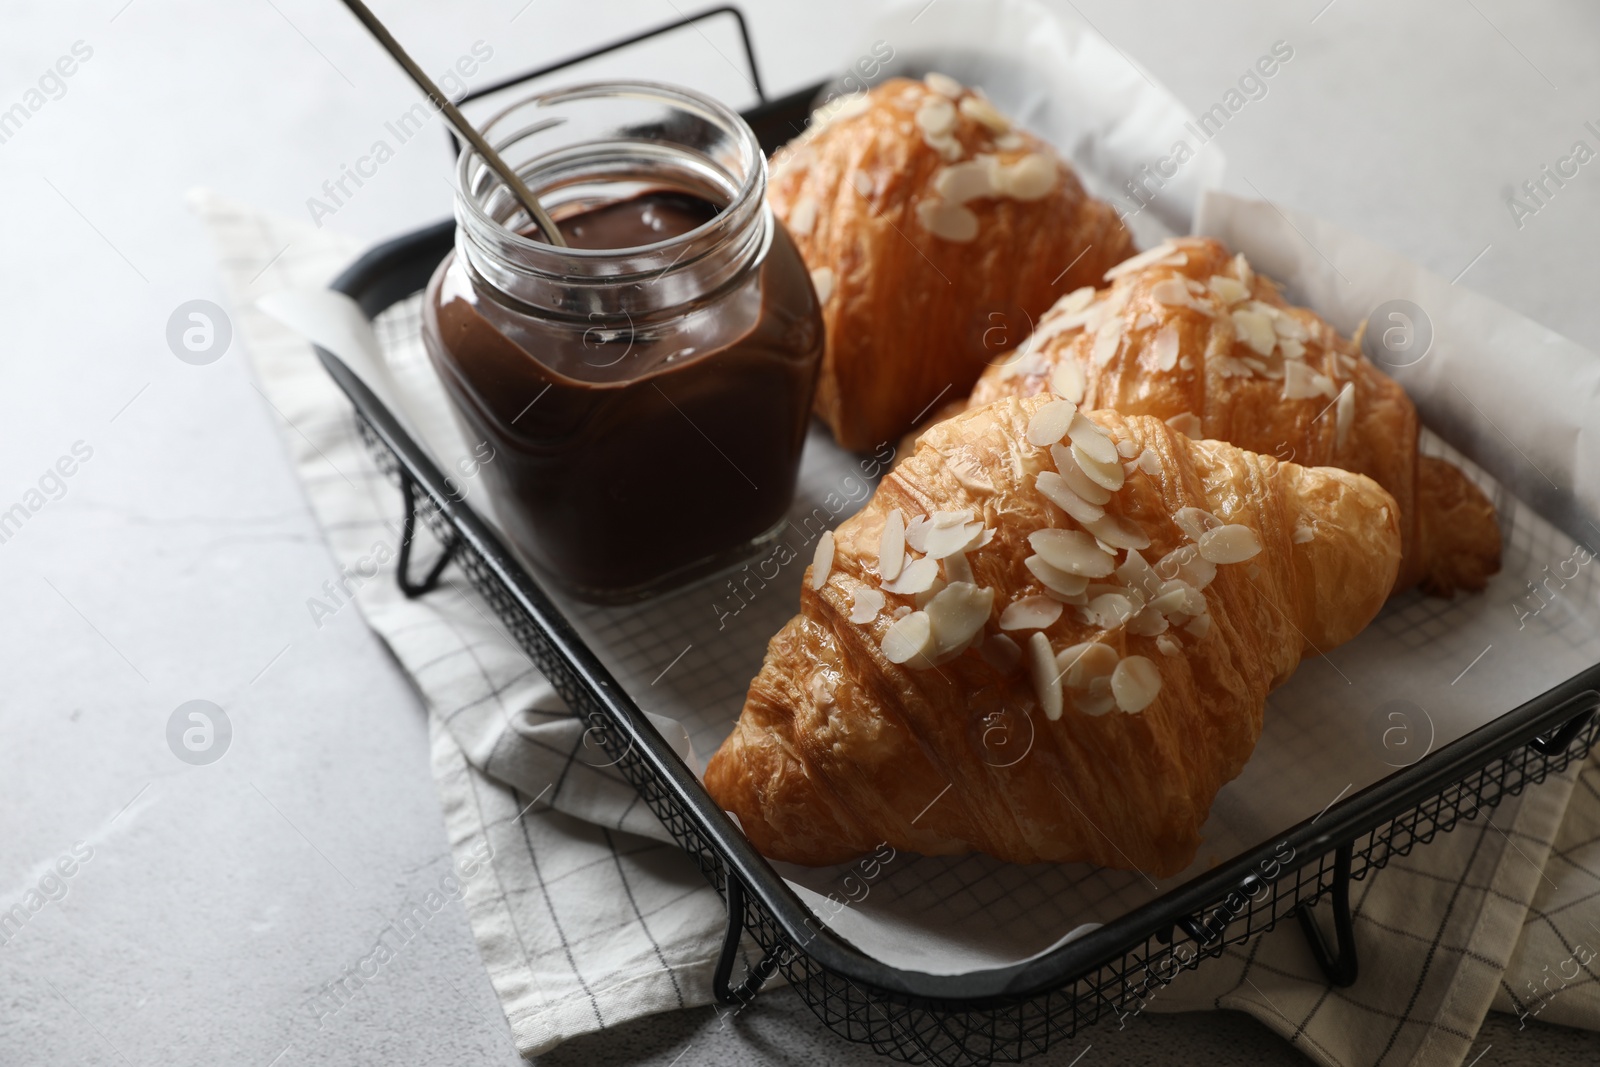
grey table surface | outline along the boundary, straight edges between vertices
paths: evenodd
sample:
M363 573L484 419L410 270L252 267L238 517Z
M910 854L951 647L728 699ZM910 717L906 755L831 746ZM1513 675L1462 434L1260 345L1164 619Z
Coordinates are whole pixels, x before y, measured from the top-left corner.
M0 907L8 907L77 841L95 850L54 900L0 950L0 1064L514 1063L518 1058L458 904L443 914L344 1012L319 1029L306 1018L305 999L356 955L372 922L442 870L447 848L427 763L424 718L414 693L354 612L313 625L303 605L336 570L284 455L278 418L255 391L239 345L208 367L179 362L165 343L168 316L185 300L221 298L211 251L183 196L197 185L294 217L415 98L400 74L334 0L75 0L8 3L0 46L0 189L5 200L0 425L0 511L21 500L75 444L90 454L0 546ZM1600 170L1586 166L1531 217L1513 219L1506 199L1600 121L1600 7L1568 0L1526 8L1505 0L1237 0L1208 4L1079 0L1077 9L1195 110L1210 106L1274 40L1291 41L1297 59L1222 135L1233 190L1313 211L1493 296L1584 344L1600 345L1591 256L1600 236ZM677 16L673 0L615 0L601 7L543 0L383 1L375 6L432 71L484 41L494 50L480 76L497 78ZM873 1058L823 1032L793 993L777 990L729 1022L704 1009L643 1020L557 1048L540 1063L866 1063ZM1247 1017L1143 1016L1126 1030L1096 1028L1040 1060L1171 1063L1302 1063L1299 1053ZM438 131L399 152L324 224L372 242L447 214L446 155ZM746 2L769 87L781 92L827 75L867 5L838 0L793 4ZM1595 1035L1491 1017L1478 1041L1485 1063L1594 1063ZM201 768L175 760L165 736L172 711L193 698L224 706L235 731L225 759ZM679 48L701 85L736 100L745 89L728 61L732 40L711 30Z

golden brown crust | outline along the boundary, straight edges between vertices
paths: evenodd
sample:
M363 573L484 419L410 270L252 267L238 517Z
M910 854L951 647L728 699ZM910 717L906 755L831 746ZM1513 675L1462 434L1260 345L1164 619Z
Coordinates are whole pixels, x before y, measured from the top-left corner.
M1215 441L1192 441L1158 420L1096 411L1091 420L1139 457L1106 509L1144 532L1151 562L1193 542L1173 518L1181 507L1202 507L1223 524L1249 527L1262 547L1248 562L1220 564L1203 591L1206 626L1137 633L1130 622L1105 628L1071 605L1043 629L999 631L1007 605L1048 594L1027 563L1031 533L1078 527L1036 487L1039 475L1056 469L1051 451L1025 439L1030 422L1050 398L1009 399L952 418L930 429L862 510L834 531L832 561L820 591L804 585L800 612L773 639L737 726L706 769L706 787L766 856L806 864L838 863L882 843L928 855L983 851L1013 862L1081 861L1167 876L1191 863L1213 797L1244 765L1259 735L1265 698L1313 647L1325 651L1356 634L1380 609L1399 564L1399 535L1393 499L1371 480L1339 469L1299 467ZM905 518L970 509L993 537L965 554L974 585L995 592L976 644L955 647L918 668L891 662L883 646L898 609L919 607L915 596L890 593L869 623L849 621L857 599L881 588L879 548L895 509ZM1139 713L1087 713L1094 694L1071 689L1058 719L1049 720L1026 662L1008 667L1003 643L1043 632L1053 653L1087 640L1109 645L1119 657L1144 656L1160 674L1160 693ZM990 743L994 728L1005 732L1010 749Z
M970 406L982 406L1002 396L1024 396L1049 390L1052 370L1069 358L1084 371L1084 406L1171 419L1194 415L1202 435L1303 464L1335 466L1372 476L1401 503L1404 556L1395 592L1419 585L1429 592L1448 596L1455 588L1478 589L1499 569L1500 542L1491 504L1460 472L1439 460L1426 464L1429 482L1419 475L1418 414L1404 390L1312 311L1287 304L1272 281L1256 273L1214 239L1188 238L1170 242L1177 256L1122 274L1077 314L1048 314L1034 339L1013 358L988 369L971 392ZM1232 313L1265 306L1281 328L1304 344L1303 358L1289 360L1280 347L1266 355L1247 344ZM1298 361L1313 376L1312 395L1286 396L1285 364ZM1171 294L1170 279L1186 280L1192 305L1164 303L1158 296ZM1209 285L1214 276L1241 283L1244 299L1231 301ZM1176 334L1176 346L1156 343L1165 330ZM1085 328L1062 329L1062 324L1086 318ZM1348 385L1351 399L1338 399Z
M899 438L936 399L962 396L990 359L1016 343L1059 295L1094 280L1134 249L1112 206L1089 197L1071 169L1046 144L1021 131L998 132L920 82L894 78L773 157L767 199L788 228L809 268L831 272L831 281L819 284L828 341L814 408L846 449L865 450ZM963 241L937 236L920 213L939 200L938 177L951 163L992 156L998 168L1038 153L1055 166L1051 190L1036 199L986 195L964 203L977 219L976 237ZM926 139L916 116L924 104L941 99L957 108L951 137L960 159L948 159Z

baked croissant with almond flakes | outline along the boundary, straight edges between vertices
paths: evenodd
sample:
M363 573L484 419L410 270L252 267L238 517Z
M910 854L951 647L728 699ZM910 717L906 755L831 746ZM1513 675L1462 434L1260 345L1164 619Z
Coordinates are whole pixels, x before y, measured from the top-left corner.
M1500 565L1501 540L1493 505L1457 466L1418 452L1419 417L1405 390L1313 311L1287 305L1276 285L1212 238L1187 238L1169 241L1107 271L1108 288L1075 290L1055 305L1012 359L998 362L983 374L967 402L977 408L998 398L1053 391L1088 406L1162 418L1191 436L1214 438L1305 464L1336 466L1370 475L1399 501L1403 555L1395 592L1418 586L1434 596L1481 590Z
M767 195L810 269L823 310L827 341L814 407L843 447L860 451L900 438L938 399L962 396L990 359L1016 343L1058 296L1099 279L1105 270L1135 250L1113 207L1088 195L1069 166L1044 142L1015 128L980 94L936 73L923 82L896 79L818 111L806 133L773 156Z
M926 854L984 852L1012 862L1081 862L1171 876L1192 862L1214 795L1241 771L1260 734L1265 699L1310 650L1326 651L1358 633L1381 608L1400 564L1400 536L1394 499L1370 478L1342 470L1298 466L1214 440L1192 440L1157 418L1081 411L1064 399L1008 397L936 424L885 479L863 510L820 539L796 616L773 638L735 729L709 763L704 784L765 856L810 865L842 862L882 844ZM1015 746L993 745L992 730L1005 730Z

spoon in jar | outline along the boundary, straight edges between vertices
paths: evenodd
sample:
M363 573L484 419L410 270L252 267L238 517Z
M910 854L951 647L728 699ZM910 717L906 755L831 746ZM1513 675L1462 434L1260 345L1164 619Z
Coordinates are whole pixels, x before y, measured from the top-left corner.
M439 88L415 62L381 22L361 0L342 0L347 7L435 104L461 137L481 156L512 193L549 242L559 247L568 247L567 243L536 197L516 173L489 144Z

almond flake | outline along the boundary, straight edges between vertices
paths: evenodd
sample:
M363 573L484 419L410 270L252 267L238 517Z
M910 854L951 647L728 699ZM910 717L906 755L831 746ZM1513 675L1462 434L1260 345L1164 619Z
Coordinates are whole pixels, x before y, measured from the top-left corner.
M1129 620L1126 628L1129 633L1139 636L1156 636L1164 633L1170 626L1169 622L1159 611L1147 606L1138 612Z
M926 558L934 560L942 559L955 553L967 550L983 532L983 523L974 522L965 525L949 526L940 526L936 525L929 530L926 539Z
M826 304L834 291L835 283L835 275L831 268L825 267L820 267L810 271L810 277L818 299L819 304Z
M1274 329L1280 339L1304 342L1308 336L1308 332L1304 324L1295 316L1277 308L1279 313L1273 318Z
M1131 619L1137 610L1132 600L1122 593L1108 593L1092 598L1084 610L1091 625L1108 630L1119 628Z
M1165 241L1148 250L1130 257L1108 269L1103 275L1103 279L1109 282L1127 274L1142 270L1159 262L1177 251L1176 246L1171 241Z
M1158 369L1162 371L1169 371L1175 366L1179 353L1180 341L1176 322L1168 321L1157 334L1152 345L1152 350Z
M1314 528L1310 526L1300 525L1294 531L1292 535L1292 542L1295 544L1303 544L1308 543L1315 539L1315 533Z
M918 666L926 665L926 655L932 648L932 626L928 615L921 611L915 611L897 620L887 629L881 643L882 652L891 663Z
M1197 590L1203 590L1215 579L1216 565L1200 556L1197 545L1191 544L1182 546L1170 552L1155 564L1158 574L1165 579L1180 579Z
M986 99L980 96L974 95L960 100L959 110L962 115L984 126L996 134L1004 134L1010 131L1011 122Z
M1228 524L1206 531L1199 539L1199 551L1202 558L1215 564L1230 564L1243 562L1252 558L1261 551L1260 537L1250 527L1238 524Z
M1086 529L1102 543L1118 548L1127 549L1141 549L1148 548L1151 542L1140 527L1126 518L1107 512L1098 520L1084 524Z
M1118 460L1118 454L1114 443L1106 432L1081 412L1075 412L1068 425L1067 432L1075 449L1100 464L1115 464Z
M1026 629L1046 629L1058 620L1064 609L1060 602L1044 596L1029 596L1016 601L1007 606L1002 613L999 622L1000 629L1004 631Z
M1191 297L1181 278L1169 277L1156 282L1151 288L1150 293L1151 297L1159 303L1170 306L1192 306Z
M1116 441L1116 449L1118 454L1125 459L1131 459L1135 457L1139 454L1141 447L1139 443L1130 438L1125 438L1120 440Z
M1051 593L1070 599L1082 596L1088 584L1088 578L1072 574L1051 565L1038 555L1033 555L1024 560L1024 564L1037 580Z
M902 595L912 595L927 591L938 578L939 566L937 560L925 557L914 560L907 565L896 580L882 582L882 589L887 592Z
M948 203L936 198L926 198L917 203L915 210L920 223L934 236L956 243L966 243L972 241L978 233L978 219L974 213L962 205Z
M1056 666L1056 660L1048 639L1044 633L1036 631L1029 637L1028 646L1030 676L1036 697L1048 720L1053 721L1060 719L1063 708L1063 699L1061 685L1061 675Z
M1231 305L1243 302L1249 297L1249 290L1241 282L1223 275L1213 275L1208 280L1208 287L1226 304Z
M1137 468L1148 476L1155 477L1161 473L1162 467L1159 455L1153 449L1146 447L1137 458Z
M1159 651L1168 656L1176 656L1181 654L1181 646L1170 637L1164 635L1157 638L1156 645Z
M969 200L994 196L996 192L994 177L996 168L993 157L984 157L980 159L956 163L943 168L935 174L933 181L934 190L943 201L953 204L962 204Z
M933 598L946 587L947 583L943 577L935 577L928 587L915 593L913 599L918 610L924 609Z
M1055 472L1045 471L1037 475L1035 484L1040 493L1080 524L1085 526L1103 517L1105 513L1102 507L1091 503L1072 490L1065 478Z
M1291 360L1284 363L1284 384L1282 397L1289 400L1308 399L1319 395L1320 390L1315 380L1318 376L1305 363Z
M1001 168L997 185L1007 195L1016 200L1031 201L1044 197L1055 187L1057 180L1057 165L1054 159L1041 153L1029 153L1017 161Z
M801 196L793 205L785 222L787 227L791 233L800 236L808 236L813 231L817 212L816 201L807 193Z
M1102 462L1087 453L1078 443L1074 442L1072 449L1073 458L1084 475L1091 481L1105 489L1114 492L1120 489L1125 482L1126 475L1120 463L1116 461L1114 448L1110 449L1113 457L1109 462Z
M1058 399L1047 403L1036 409L1030 418L1026 432L1028 442L1039 447L1047 447L1063 440L1080 415L1074 402L1066 399Z
M896 508L891 510L886 518L879 545L879 576L886 580L892 580L899 576L904 562L906 543L904 517L900 509Z
M1305 344L1301 341L1279 337L1279 349L1285 358L1291 360L1303 360L1306 350Z
M968 559L964 552L957 552L943 558L942 562L945 578L952 583L963 582L975 584L975 577Z
M1336 449L1343 449L1353 423L1355 412L1355 394L1353 382L1347 382L1338 395L1336 410Z
M926 516L916 516L905 527L905 544L917 552L926 552L926 536L931 524Z
M1165 615L1197 615L1205 612L1206 602L1201 592L1181 579L1173 579L1161 583L1156 596L1150 602L1149 606Z
M1052 566L1069 573L1089 578L1102 577L1112 574L1116 566L1114 557L1098 548L1091 537L1080 531L1049 528L1036 531L1029 536L1029 544L1036 553Z
M1198 416L1188 412L1183 412L1164 421L1176 432L1195 440L1203 439L1203 425Z
M1258 311L1235 309L1230 313L1239 340L1261 355L1269 355L1277 345L1277 338L1272 322L1266 315Z
M1073 492L1091 504L1103 505L1111 499L1112 491L1090 478L1084 471L1070 449L1061 445L1053 445L1050 450L1057 469Z
M1057 396L1074 404L1082 403L1087 385L1083 372L1074 359L1069 356L1055 366L1050 375L1051 391Z
M1044 322L1058 315L1071 315L1082 311L1092 303L1096 293L1092 286L1085 286L1074 290L1060 298L1045 315Z
M948 99L936 96L925 99L915 114L916 125L929 137L940 137L950 133L956 124L957 112L954 104Z
M863 584L854 589L851 612L849 618L852 623L862 625L872 622L885 605L886 599L881 591Z
M1185 625L1184 629L1198 638L1203 639L1210 633L1212 626L1212 616L1208 613L1197 616Z
M1116 576L1146 600L1153 599L1162 585L1162 581L1156 571L1137 550L1130 550L1123 564L1116 569Z
M1064 684L1070 689L1087 689L1095 679L1108 677L1114 670L1119 658L1115 648L1099 642L1082 642L1063 649L1055 655L1055 665Z
M960 581L952 582L930 600L925 610L931 624L933 644L937 654L947 654L961 649L981 631L989 619L994 597L994 589Z
M832 531L825 531L818 540L813 559L810 582L812 590L821 590L827 582L832 569L835 547L835 540Z
M934 92L953 100L962 96L964 88L960 82L950 76L937 72L929 72L923 79L925 85Z
M1098 330L1091 348L1090 357L1092 364L1097 367L1103 367L1116 355L1124 335L1124 325L1121 319L1111 319Z
M1252 286L1253 274L1247 259L1243 253L1236 253L1232 265L1237 279L1247 287Z
M1119 709L1130 714L1141 712L1155 700L1162 687L1162 678L1159 670L1152 661L1142 656L1132 655L1121 659L1111 676L1111 689Z

